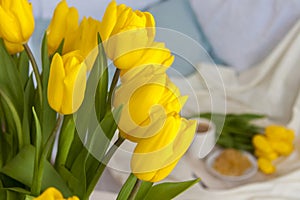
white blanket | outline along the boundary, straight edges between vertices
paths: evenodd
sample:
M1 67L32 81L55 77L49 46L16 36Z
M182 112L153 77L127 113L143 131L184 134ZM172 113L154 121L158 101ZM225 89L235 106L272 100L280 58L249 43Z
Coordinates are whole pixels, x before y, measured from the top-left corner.
M211 189L204 189L198 185L193 187L188 191L176 198L179 199L218 199L222 200L259 199L300 199L300 141L299 139L300 123L300 22L298 22L282 41L264 61L248 70L238 74L231 69L219 67L217 72L214 66L201 63L197 65L198 73L191 76L184 80L180 79L172 79L176 84L182 86L181 91L185 91L192 99L186 104L184 115L191 115L195 113L196 102L202 111L227 112L233 112L237 113L250 112L268 114L268 122L284 124L295 130L298 137L295 142L295 150L293 154L287 158L283 158L278 161L276 175L267 177L260 175L251 180L252 184L238 183L226 183L216 179L206 173L202 162L187 156L176 169L173 174L173 179L183 177L187 170L191 170L197 175L201 177L203 181ZM182 83L187 82L195 87L196 91L193 91ZM211 94L207 93L209 88ZM223 78L223 82L219 81Z

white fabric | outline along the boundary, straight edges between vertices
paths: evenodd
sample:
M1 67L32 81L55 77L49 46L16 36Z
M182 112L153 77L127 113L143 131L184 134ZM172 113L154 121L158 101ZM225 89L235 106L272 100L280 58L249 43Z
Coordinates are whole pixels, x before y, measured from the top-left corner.
M229 65L240 71L245 69L262 60L274 48L300 17L300 0L290 0L286 1L282 0L265 0L261 1L245 0L242 1L238 0L214 0L210 1L204 0L190 0L191 5L204 32L212 46L216 55Z
M179 196L177 199L209 199L232 200L249 199L253 200L268 199L299 199L300 195L300 112L300 71L299 67L300 59L300 20L270 55L264 61L250 69L238 75L232 69L224 68L219 68L224 83L217 82L211 77L216 75L211 73L214 66L209 66L200 62L198 66L199 73L187 78L187 80L173 79L178 85L187 81L191 84L197 86L196 97L202 101L198 101L200 108L209 105L211 98L207 91L206 86L221 97L217 100L223 105L226 100L227 112L256 112L268 114L268 121L274 123L281 123L295 130L297 137L295 143L295 150L291 156L277 160L277 171L275 175L271 176L264 176L260 172L246 182L226 182L219 180L207 173L203 160L198 160L187 154L180 163L172 175L174 180L190 176L191 178L191 173L186 171L191 171L196 175L202 178L203 182L210 188L209 190L196 186ZM191 104L186 105L186 115L191 114L195 105ZM203 82L200 74L205 77ZM224 84L226 95L224 92L223 83ZM207 107L208 111L212 108ZM182 87L181 90L186 91Z

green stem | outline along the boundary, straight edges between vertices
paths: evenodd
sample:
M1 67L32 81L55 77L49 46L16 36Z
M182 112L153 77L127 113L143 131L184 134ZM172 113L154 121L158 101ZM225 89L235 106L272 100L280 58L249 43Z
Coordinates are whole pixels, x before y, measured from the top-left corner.
M38 169L38 176L37 174L38 181L38 185L35 192L35 193L38 193L34 195L38 195L40 193L43 176L44 166L48 153L51 147L53 142L55 139L57 133L61 125L63 119L63 115L59 114L59 115L57 119L55 127L52 132L52 133L48 138L46 142L43 150L41 154L40 161Z
M142 181L138 179L137 180L132 190L131 191L131 192L129 196L128 200L134 200L137 194L142 183Z
M89 199L89 197L93 191L96 185L104 170L106 166L106 165L109 161L118 148L124 141L126 139L119 137L112 147L109 149L107 153L101 161L101 162L98 167L96 171L96 173L93 179L89 185L87 189L87 191L84 199Z
M116 68L112 81L109 92L108 96L107 105L107 107L108 105L107 110L111 110L111 106L112 96L114 90L118 82L120 74L120 69Z
M37 63L30 48L27 43L25 44L23 44L25 50L31 62L34 74L37 82L37 86L39 97L40 104L42 107L42 97L43 99L42 92L42 86L39 72Z

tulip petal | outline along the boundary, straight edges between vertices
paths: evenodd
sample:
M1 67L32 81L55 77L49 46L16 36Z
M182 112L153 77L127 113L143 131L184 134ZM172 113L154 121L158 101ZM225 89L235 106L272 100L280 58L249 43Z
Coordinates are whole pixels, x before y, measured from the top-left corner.
M102 41L106 41L109 37L110 36L117 21L117 5L115 1L111 1L107 7L103 17L102 20L101 26L101 30L100 34L101 34Z
M53 110L54 109L57 112L61 112L61 107L64 95L64 88L63 81L64 83L65 73L64 66L62 58L57 52L53 57L50 68L50 72L48 84L48 100L49 104Z

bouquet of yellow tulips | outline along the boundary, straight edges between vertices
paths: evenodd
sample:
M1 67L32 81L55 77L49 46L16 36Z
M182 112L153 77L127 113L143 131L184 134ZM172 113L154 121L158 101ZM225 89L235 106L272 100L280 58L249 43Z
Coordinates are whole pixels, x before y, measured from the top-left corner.
M89 199L109 160L126 139L136 143L131 162L131 173L118 195L118 199L171 199L197 182L198 179L184 182L170 183L156 183L168 176L190 145L196 129L196 121L183 119L179 114L187 98L180 95L180 91L167 76L166 71L175 59L163 43L155 41L155 20L149 12L135 11L123 4L118 6L114 0L109 4L101 21L89 17L80 19L76 8L68 6L65 0L61 1L56 8L51 21L45 33L41 46L41 67L37 63L27 43L34 30L34 19L31 4L26 0L0 0L0 160L0 199L35 199L39 200L50 199ZM109 81L108 63L109 59L116 66L113 80ZM112 142L113 137L119 138ZM56 138L58 144L54 146Z

